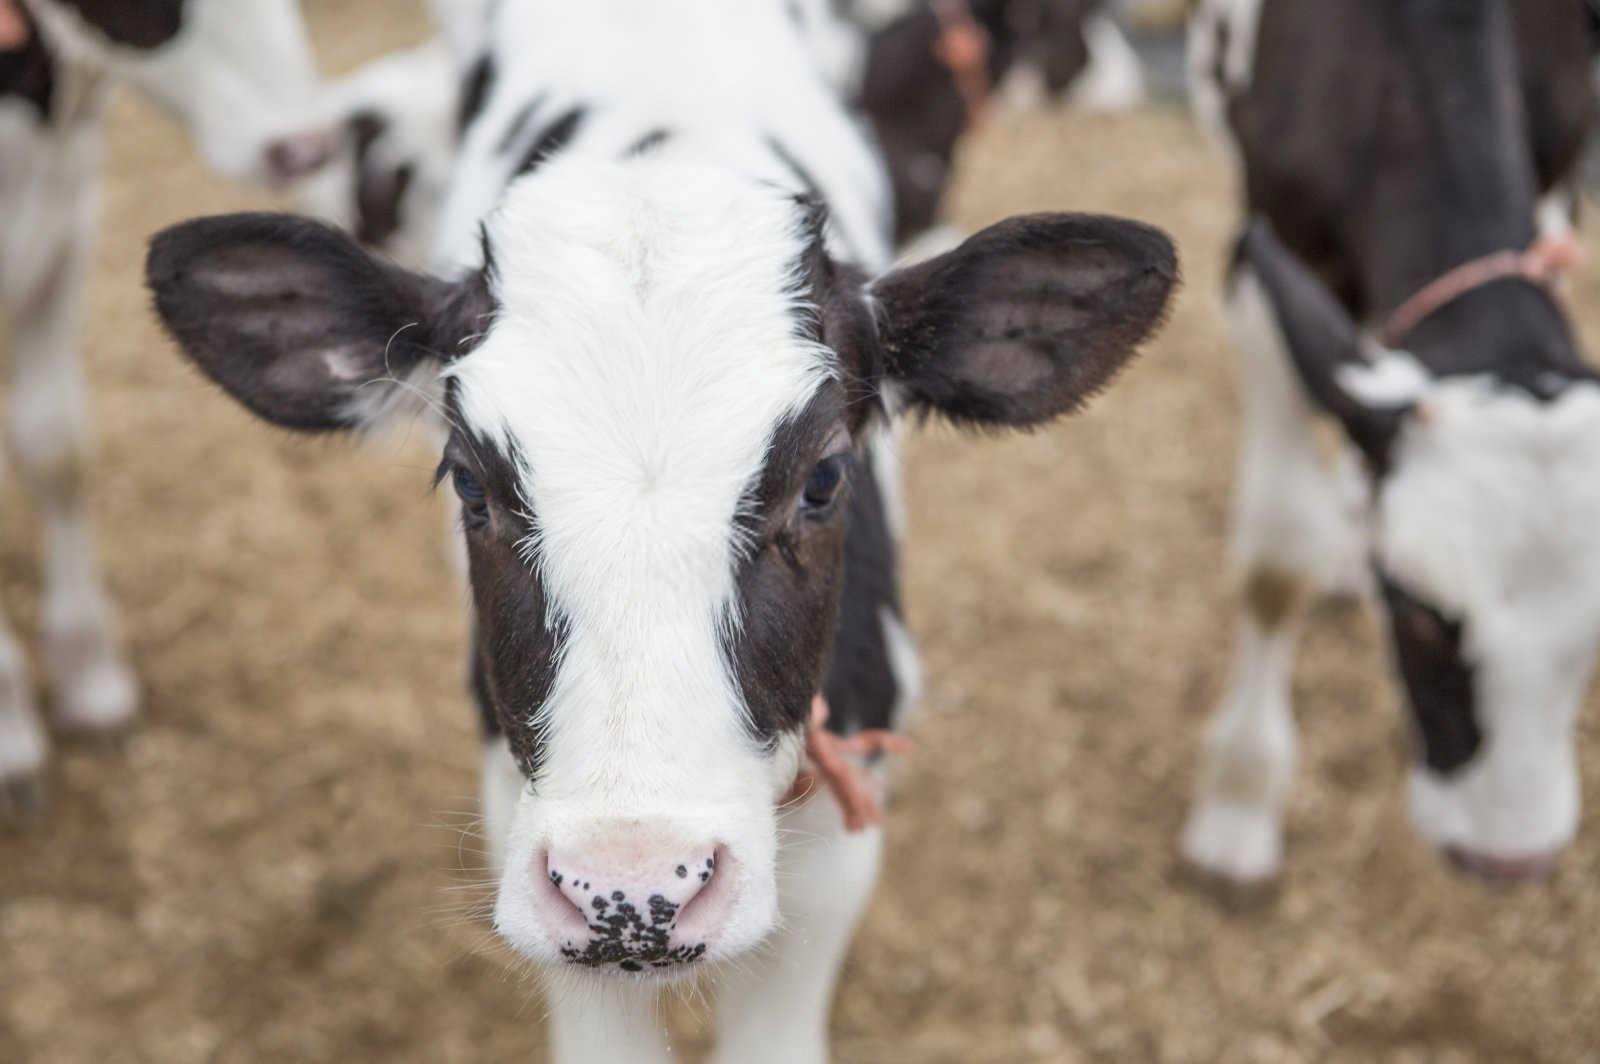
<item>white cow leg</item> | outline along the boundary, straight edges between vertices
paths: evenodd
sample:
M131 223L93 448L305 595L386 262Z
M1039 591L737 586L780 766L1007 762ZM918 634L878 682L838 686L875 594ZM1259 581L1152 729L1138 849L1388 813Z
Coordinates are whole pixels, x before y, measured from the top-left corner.
M43 772L48 751L47 737L35 707L23 653L4 620L0 617L0 824L32 815L42 807L44 796Z
M561 986L562 973L554 973L549 990L551 1043L553 1064L661 1064L673 1058L660 1010L657 991L646 984L614 982Z
M882 848L882 832L876 828L853 834L846 832L836 803L822 796L789 813L780 827L793 838L779 857L781 928L765 948L730 971L717 996L717 1047L712 1059L717 1064L761 1061L765 1064L823 1064L829 1059L828 1040L831 1004L839 972L857 924L876 883Z
M1283 613L1275 626L1264 622L1255 605L1248 605L1238 623L1236 654L1230 685L1209 726L1202 753L1195 793L1181 840L1182 855L1193 867L1208 875L1245 888L1266 883L1277 876L1282 862L1283 821L1296 765L1296 737L1289 693L1300 621ZM1255 578L1255 596L1294 596L1287 574L1264 571Z
M137 707L137 684L122 655L111 609L97 567L83 493L86 412L78 349L81 322L85 247L64 248L59 265L33 299L17 313L14 323L13 391L8 419L13 449L21 475L35 499L42 519L44 560L42 616L43 657L57 721L66 731L112 734L129 724Z
M1246 427L1239 464L1233 546L1242 597L1234 663L1228 688L1208 727L1193 802L1180 842L1183 857L1199 871L1233 884L1250 887L1274 879L1282 866L1283 821L1297 760L1291 688L1296 646L1306 613L1318 594L1362 556L1359 515L1352 513L1325 448L1316 439L1314 416L1302 394L1279 331L1258 283L1249 274L1236 278L1228 310L1242 361Z

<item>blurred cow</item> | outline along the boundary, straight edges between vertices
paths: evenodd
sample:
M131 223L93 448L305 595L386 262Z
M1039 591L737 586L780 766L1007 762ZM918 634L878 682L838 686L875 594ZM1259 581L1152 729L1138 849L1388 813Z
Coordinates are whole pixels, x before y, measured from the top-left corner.
M84 277L95 229L102 114L108 83L122 78L171 111L189 128L201 153L217 170L246 179L273 180L305 162L268 153L264 146L295 118L314 90L313 66L296 5L290 0L171 0L136 4L115 0L1 0L9 45L0 54L0 305L10 322L12 393L7 422L15 459L41 510L45 556L41 635L56 724L67 731L105 734L124 727L136 711L136 683L117 641L111 612L93 557L82 494L82 452L86 417L77 348L83 324ZM34 707L23 654L8 631L0 625L0 816L35 803L48 743Z
M1057 95L1097 109L1125 108L1143 100L1144 90L1138 59L1102 0L817 0L803 0L791 7L814 51L839 88L869 120L888 161L893 184L897 242L913 238L934 224L959 140L979 117L988 96L997 94L1016 106L1032 106Z
M373 59L345 77L332 81L302 120L301 128L281 137L278 156L300 160L304 167L291 175L300 208L355 234L360 242L410 267L423 268L430 263L438 237L439 216L455 165L459 140L481 107L495 79L494 59L483 47L489 0L430 0L436 37L422 46ZM338 146L330 156L314 149L330 140Z
M804 55L782 0L500 0L486 41L494 76L469 128L445 210L440 274L408 273L321 224L276 214L199 219L161 235L148 267L160 314L191 359L245 405L273 423L305 431L354 430L422 395L449 427L438 476L458 495L474 605L474 685L486 727L485 829L501 873L495 919L500 935L552 975L555 1052L559 1061L660 1061L669 1055L649 1003L662 983L721 967L718 1061L823 1061L836 971L876 875L880 830L846 831L849 807L804 799L778 826L808 753L823 776L899 721L915 689L914 655L899 619L891 417L902 411L932 412L973 427L1036 426L1075 408L1106 382L1161 319L1177 270L1169 240L1136 222L1065 214L1009 219L922 266L887 272L889 219L881 169L867 140Z
M796 0L786 6L817 66L838 92L868 118L890 167L898 243L913 240L933 228L959 138L975 123L986 99L997 94L1019 107L1063 95L1082 106L1106 109L1129 107L1144 97L1138 58L1106 9L1106 0L983 0L929 3L922 0ZM426 263L451 165L452 119L458 132L483 99L497 72L493 56L475 54L487 10L483 0L432 0L433 14L442 31L440 40L418 49L380 58L333 85L321 109L324 117L307 123L313 143L336 131L345 146L298 190L305 209L357 233L363 242L412 266ZM317 161L311 152L286 150L286 155Z
M1549 279L1570 253L1568 182L1593 114L1581 0L1347 0L1336 5L1274 0L1203 0L1191 31L1195 101L1236 145L1252 216L1230 279L1229 312L1244 360L1245 412L1234 543L1244 597L1233 680L1211 727L1181 848L1190 863L1233 882L1264 882L1280 870L1283 818L1296 757L1290 693L1295 644L1308 608L1322 589L1363 564L1380 595L1416 742L1408 802L1416 830L1466 869L1498 880L1545 876L1575 833L1580 812L1574 728L1600 636L1600 383L1579 352ZM1319 418L1341 426L1355 491L1330 466L1316 433Z

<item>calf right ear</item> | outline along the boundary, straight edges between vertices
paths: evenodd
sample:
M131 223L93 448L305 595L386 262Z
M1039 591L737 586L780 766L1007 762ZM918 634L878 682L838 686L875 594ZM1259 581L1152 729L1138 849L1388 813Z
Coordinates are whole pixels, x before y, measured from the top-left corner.
M957 424L1028 427L1075 410L1105 386L1163 321L1178 277L1176 251L1167 235L1151 227L1125 219L1079 214L1044 214L1012 218L983 230L946 254L895 271L871 284L869 292L876 309L887 378L911 407L937 412Z
M442 365L458 354L463 340L481 333L493 308L483 271L455 284L406 271L362 249L348 236L322 224L286 214L236 214L194 220L165 230L153 240L147 262L147 279L161 320L187 356L209 376L256 414L280 426L308 432L362 427L399 391L412 385L406 378L429 364Z

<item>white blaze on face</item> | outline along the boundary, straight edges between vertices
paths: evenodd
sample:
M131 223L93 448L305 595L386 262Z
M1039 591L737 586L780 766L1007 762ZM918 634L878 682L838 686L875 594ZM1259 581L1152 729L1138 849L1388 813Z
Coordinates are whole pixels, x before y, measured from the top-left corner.
M1550 852L1571 841L1579 813L1573 727L1589 678L1600 629L1600 412L1600 385L1575 383L1555 402L1541 403L1521 392L1471 377L1434 383L1397 442L1392 473L1382 484L1375 529L1377 562L1398 586L1463 624L1462 654L1474 674L1474 710L1484 740L1472 762L1444 778L1418 766L1411 784L1412 813L1420 831L1432 842L1505 857Z
M795 770L793 750L776 758L749 738L741 695L725 654L725 635L736 626L736 515L760 469L775 426L803 408L834 368L828 351L798 336L796 268L808 243L801 212L791 194L714 170L646 160L620 165L559 158L512 187L488 225L500 306L486 341L452 369L464 425L524 463L521 492L537 531L527 547L563 633L556 677L537 721L546 742L540 777L515 814L499 913L502 931L533 956L550 953L525 898L529 862L548 845L565 844L600 821L650 818L729 847L740 867L739 899L723 944L734 949L762 936L773 919L774 802Z

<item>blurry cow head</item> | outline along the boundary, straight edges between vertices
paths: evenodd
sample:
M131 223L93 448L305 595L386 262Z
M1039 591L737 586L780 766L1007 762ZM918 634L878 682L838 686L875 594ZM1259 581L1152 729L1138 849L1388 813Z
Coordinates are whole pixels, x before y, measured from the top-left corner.
M450 428L439 472L460 498L484 685L528 783L513 820L497 907L497 927L523 953L543 963L673 975L691 961L732 958L761 940L776 920L776 807L799 767L805 722L836 630L846 505L864 443L888 412L917 409L980 427L1037 425L1075 408L1104 385L1162 318L1177 267L1166 236L1132 221L1047 214L1001 222L942 257L871 280L826 254L817 204L719 170L649 158L619 165L558 158L513 186L485 227L483 266L455 281L404 272L320 224L287 216L241 215L191 221L156 238L147 267L160 316L192 361L246 406L273 423L307 432L359 428L416 389L435 395Z
M54 45L72 59L105 69L137 86L187 126L207 163L226 176L268 182L281 179L282 161L268 157L267 142L300 121L316 90L316 71L296 0L28 0ZM326 154L332 144L302 146Z
M1512 878L1544 871L1576 832L1579 808L1574 722L1588 684L1600 633L1600 481L1600 381L1561 353L1572 348L1559 314L1546 307L1547 336L1525 335L1521 342L1546 350L1545 368L1511 381L1491 372L1434 377L1412 354L1385 350L1368 359L1355 326L1329 292L1258 221L1243 244L1239 283L1259 283L1273 308L1308 396L1341 423L1371 472L1374 510L1371 556L1418 745L1409 791L1412 819L1423 836L1475 872ZM1488 337L1452 328L1447 314L1412 335L1417 353L1439 344L1488 344ZM1527 300L1548 301L1549 295L1523 284Z
M305 126L281 136L269 147L269 157L279 161L281 177L297 182L295 193L301 208L354 234L361 243L407 265L424 265L433 253L436 228L456 154L463 79L456 57L442 39L418 48L383 56L330 85Z

